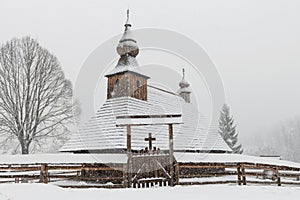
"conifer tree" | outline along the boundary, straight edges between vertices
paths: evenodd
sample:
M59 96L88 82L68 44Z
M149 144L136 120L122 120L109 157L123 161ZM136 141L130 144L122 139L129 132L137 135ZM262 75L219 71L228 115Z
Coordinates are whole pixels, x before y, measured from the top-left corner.
M237 153L242 154L243 151L242 146L241 144L238 144L238 134L236 130L236 125L233 118L230 114L230 109L228 105L224 104L221 113L220 111L219 126L219 132L229 147L232 149L233 153Z

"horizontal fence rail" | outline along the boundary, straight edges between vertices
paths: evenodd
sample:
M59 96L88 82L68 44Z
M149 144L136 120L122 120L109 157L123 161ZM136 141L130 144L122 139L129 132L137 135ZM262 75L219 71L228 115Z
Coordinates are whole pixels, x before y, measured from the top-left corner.
M90 164L84 163L80 164L76 163L61 163L57 164L49 163L34 163L32 164L0 164L0 183L37 183L54 184L62 187L83 188L88 188L92 187L99 188L121 188L126 187L125 180L126 169L126 164L122 164L106 165L98 163ZM219 184L230 184L245 185L249 184L262 185L287 185L300 186L300 168L256 163L240 162L235 163L231 162L221 163L206 163L175 163L176 173L176 185L196 185ZM165 186L169 185L168 180L158 178L154 179L133 181L133 188L157 186Z
M52 183L61 187L84 188L94 187L97 188L119 188L123 187L122 183L124 179L122 175L123 165L108 166L96 164L88 164L84 163L80 164L65 163L55 164L47 164L44 163L40 164L0 164L0 183ZM111 176L108 176L104 173L107 173ZM116 176L112 175L116 174Z
M178 169L179 167L178 177L180 185L193 185L216 184L236 184L241 185L254 184L273 185L275 184L279 186L284 185L296 185L300 186L300 168L291 167L287 166L278 166L274 165L264 164L249 163L245 162L246 163L179 163ZM187 172L192 171L191 174ZM198 171L199 173L194 173Z

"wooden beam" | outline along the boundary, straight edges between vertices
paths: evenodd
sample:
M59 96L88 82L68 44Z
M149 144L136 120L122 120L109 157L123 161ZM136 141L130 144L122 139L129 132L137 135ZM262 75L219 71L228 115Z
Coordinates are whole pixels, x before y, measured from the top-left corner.
M176 177L175 175L176 181L176 185L180 184L179 183L180 173L180 169L178 163L176 163L175 168Z
M36 166L32 167L20 166L22 167L0 167L0 171L38 171L40 170L40 166Z
M232 180L226 180L224 181L211 181L195 182L179 182L179 185L202 185L217 184L227 184L236 183L236 181Z
M59 187L66 188L76 188L80 189L93 188L105 188L109 189L116 188L123 188L125 187L121 184L115 184L113 185L58 185Z
M281 179L279 175L279 174L278 170L279 172L278 167L276 167L275 170L275 172L277 180L277 185L280 186L281 186Z
M129 119L144 118L174 118L183 116L180 114L165 114L167 115L161 114L163 115L131 115L117 116L116 119L127 119L131 118Z
M237 175L238 181L238 185L241 185L241 167L239 164L237 167Z
M247 184L246 179L245 167L243 163L241 166L242 175L242 179L243 185L246 185Z
M116 126L118 127L130 125L133 126L140 126L155 125L159 125L178 124L182 124L182 118L180 114L175 114L173 115L143 115L117 116L116 119Z
M169 129L169 161L170 173L171 179L170 186L174 186L174 165L173 167L174 161L174 157L173 140L173 125L171 124L168 125Z
M126 125L127 129L127 155L131 154L131 125Z
M9 174L7 175L0 175L0 178L7 179L12 178L16 179L14 178L20 178L35 179L39 179L41 176L37 174L26 174L28 175L24 174L16 175Z
M131 141L131 125L126 125L127 129L127 158L128 156L127 161L127 176L126 174L127 182L127 186L129 189L132 185L132 158Z
M219 165L213 166L215 165L182 165L178 166L181 168L185 168L200 169L207 169L205 168L210 169L218 169L229 168L233 168L233 166ZM236 169L236 166L235 167Z
M122 167L116 167L100 166L102 167L94 166L89 166L85 164L81 165L83 166L48 166L48 170L70 170L79 171L83 170L92 171L122 171Z
M48 182L48 173L47 164L43 164L41 165L40 178L40 182L43 183L47 184Z

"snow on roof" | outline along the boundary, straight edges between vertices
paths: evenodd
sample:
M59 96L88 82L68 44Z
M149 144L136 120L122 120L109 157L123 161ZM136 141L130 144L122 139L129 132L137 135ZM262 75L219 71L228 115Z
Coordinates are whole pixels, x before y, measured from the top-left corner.
M182 114L183 124L178 124L174 125L174 150L203 150L208 151L212 150L231 151L219 134L216 129L210 128L204 117L197 112L197 108L191 103L187 103L179 96L170 92L165 92L152 86L148 86L148 100L144 101L130 97L124 97L108 99L103 105L89 121L79 128L79 132L73 134L70 140L59 150L64 152L68 151L93 150L116 149L126 149L126 127L116 127L116 116L127 115L149 115L172 114ZM157 139L152 145L163 150L168 150L168 129L167 125L155 125L153 126L148 126L132 127L132 149L139 150L148 146L147 142L144 140L150 132Z
M80 154L64 153L60 153L58 154L41 154L19 155L0 155L0 164L28 164L49 163L53 164L66 163L78 164L85 163L126 163L127 161L127 155L125 154Z
M135 58L130 56L129 56L125 59L121 60L121 62L119 61L116 67L105 75L106 76L110 76L114 74L120 73L128 71L131 71L136 73L140 73L139 71L138 64Z
M116 67L110 71L106 74L104 75L107 77L117 74L127 72L132 72L143 76L147 78L149 78L145 72L144 73L143 68L138 67L138 63L135 57L129 56L123 56L125 57L121 57L118 62Z
M253 156L246 155L240 154L230 154L202 153L197 153L175 152L174 155L177 161L177 162L186 163L232 163L245 162L261 164L266 164L284 166L295 167L299 168L300 167L300 163L296 163L291 161L281 160L276 159L272 158Z

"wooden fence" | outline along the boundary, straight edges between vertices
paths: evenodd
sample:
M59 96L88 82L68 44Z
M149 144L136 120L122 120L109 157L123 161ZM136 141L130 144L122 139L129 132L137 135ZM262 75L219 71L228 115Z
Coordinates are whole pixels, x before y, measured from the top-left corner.
M192 163L179 163L178 168L178 184L183 185L193 185L216 184L236 184L240 185L255 184L274 185L274 184L279 186L284 185L296 185L300 186L300 168L284 166L271 165L267 164L249 163L246 162L244 163L196 163L198 164ZM183 169L195 169L193 170L203 173L193 174L185 174Z
M47 164L43 163L41 164L0 164L0 183L29 183L27 182L36 183L53 183L62 187L85 188L91 187L108 188L121 188L123 187L122 183L124 178L121 176L112 177L114 176L105 177L107 176L98 176L103 172L123 172L123 165L109 166L99 166L99 164L88 164L84 163L80 164L65 163L57 164ZM95 177L93 172L97 172ZM70 182L73 183L70 186ZM111 182L111 184L107 183Z
M94 187L101 188L121 188L125 187L124 182L125 178L123 174L126 164L120 164L112 166L108 166L97 164L88 164L84 163L80 164L64 163L59 164L43 163L38 164L0 164L0 183L22 183L27 182L53 184L63 187L84 188ZM177 163L176 168L176 185L194 185L217 184L232 184L243 185L252 184L275 185L293 185L300 186L300 168L254 163L240 163ZM141 180L133 183L132 187L138 188L142 187L161 186L166 186L170 183L158 178Z

